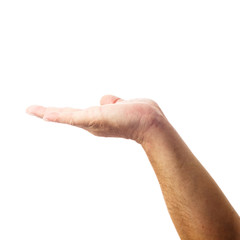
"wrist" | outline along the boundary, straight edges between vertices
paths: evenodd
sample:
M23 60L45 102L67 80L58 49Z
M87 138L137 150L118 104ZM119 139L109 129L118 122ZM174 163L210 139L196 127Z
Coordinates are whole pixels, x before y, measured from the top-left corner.
M185 160L187 158L191 157L192 159L193 155L188 147L180 136L174 128L168 121L164 116L155 122L150 129L146 133L141 145L149 158L150 162L154 162L170 161L175 162L178 164Z
M154 150L156 147L160 147L166 143L168 137L169 138L170 137L170 133L173 129L173 128L166 118L162 115L160 114L158 114L152 117L154 118L151 120L151 124L147 131L144 134L144 136L142 140L141 145L145 151L147 153Z

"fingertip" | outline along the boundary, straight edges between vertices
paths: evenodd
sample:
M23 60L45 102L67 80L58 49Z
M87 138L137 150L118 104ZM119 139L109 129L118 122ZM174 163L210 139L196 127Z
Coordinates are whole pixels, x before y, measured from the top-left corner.
M45 107L38 105L33 105L29 106L26 110L26 113L32 115L40 117L42 117L45 110Z
M101 97L100 101L100 105L102 105L106 104L106 100L109 95L105 95Z
M35 105L30 105L32 106L27 107L25 111L27 114L34 115L33 113L33 109Z

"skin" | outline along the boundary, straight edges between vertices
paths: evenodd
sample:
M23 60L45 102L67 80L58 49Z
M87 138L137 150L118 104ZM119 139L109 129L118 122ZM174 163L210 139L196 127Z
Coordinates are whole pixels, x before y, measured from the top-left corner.
M181 239L188 240L236 240L240 239L240 218L218 186L187 146L167 119L157 103L149 99L142 99L124 100L115 96L109 95L104 95L100 101L100 106L91 107L86 109L61 108L47 107L33 105L27 108L26 112L33 115L48 121L67 124L82 128L97 136L108 137L119 137L133 140L140 144L146 153L151 164L158 179L170 216Z

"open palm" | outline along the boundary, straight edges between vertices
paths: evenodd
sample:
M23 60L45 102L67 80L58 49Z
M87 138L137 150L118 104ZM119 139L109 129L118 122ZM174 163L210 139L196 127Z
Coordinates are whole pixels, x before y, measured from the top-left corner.
M146 134L157 124L166 118L158 105L153 101L149 99L142 99L124 100L115 96L110 95L106 95L102 97L100 102L101 106L97 106L84 109L64 108L46 107L35 105L28 107L26 111L28 113L44 119L44 120L68 124L82 128L97 136L112 137L120 137L134 140L141 144Z

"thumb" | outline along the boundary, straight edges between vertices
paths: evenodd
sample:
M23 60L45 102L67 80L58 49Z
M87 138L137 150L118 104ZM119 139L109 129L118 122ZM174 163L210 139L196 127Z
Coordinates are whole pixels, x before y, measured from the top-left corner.
M114 104L121 101L125 101L124 100L116 96L110 95L105 95L101 98L100 103L101 105L110 104Z

